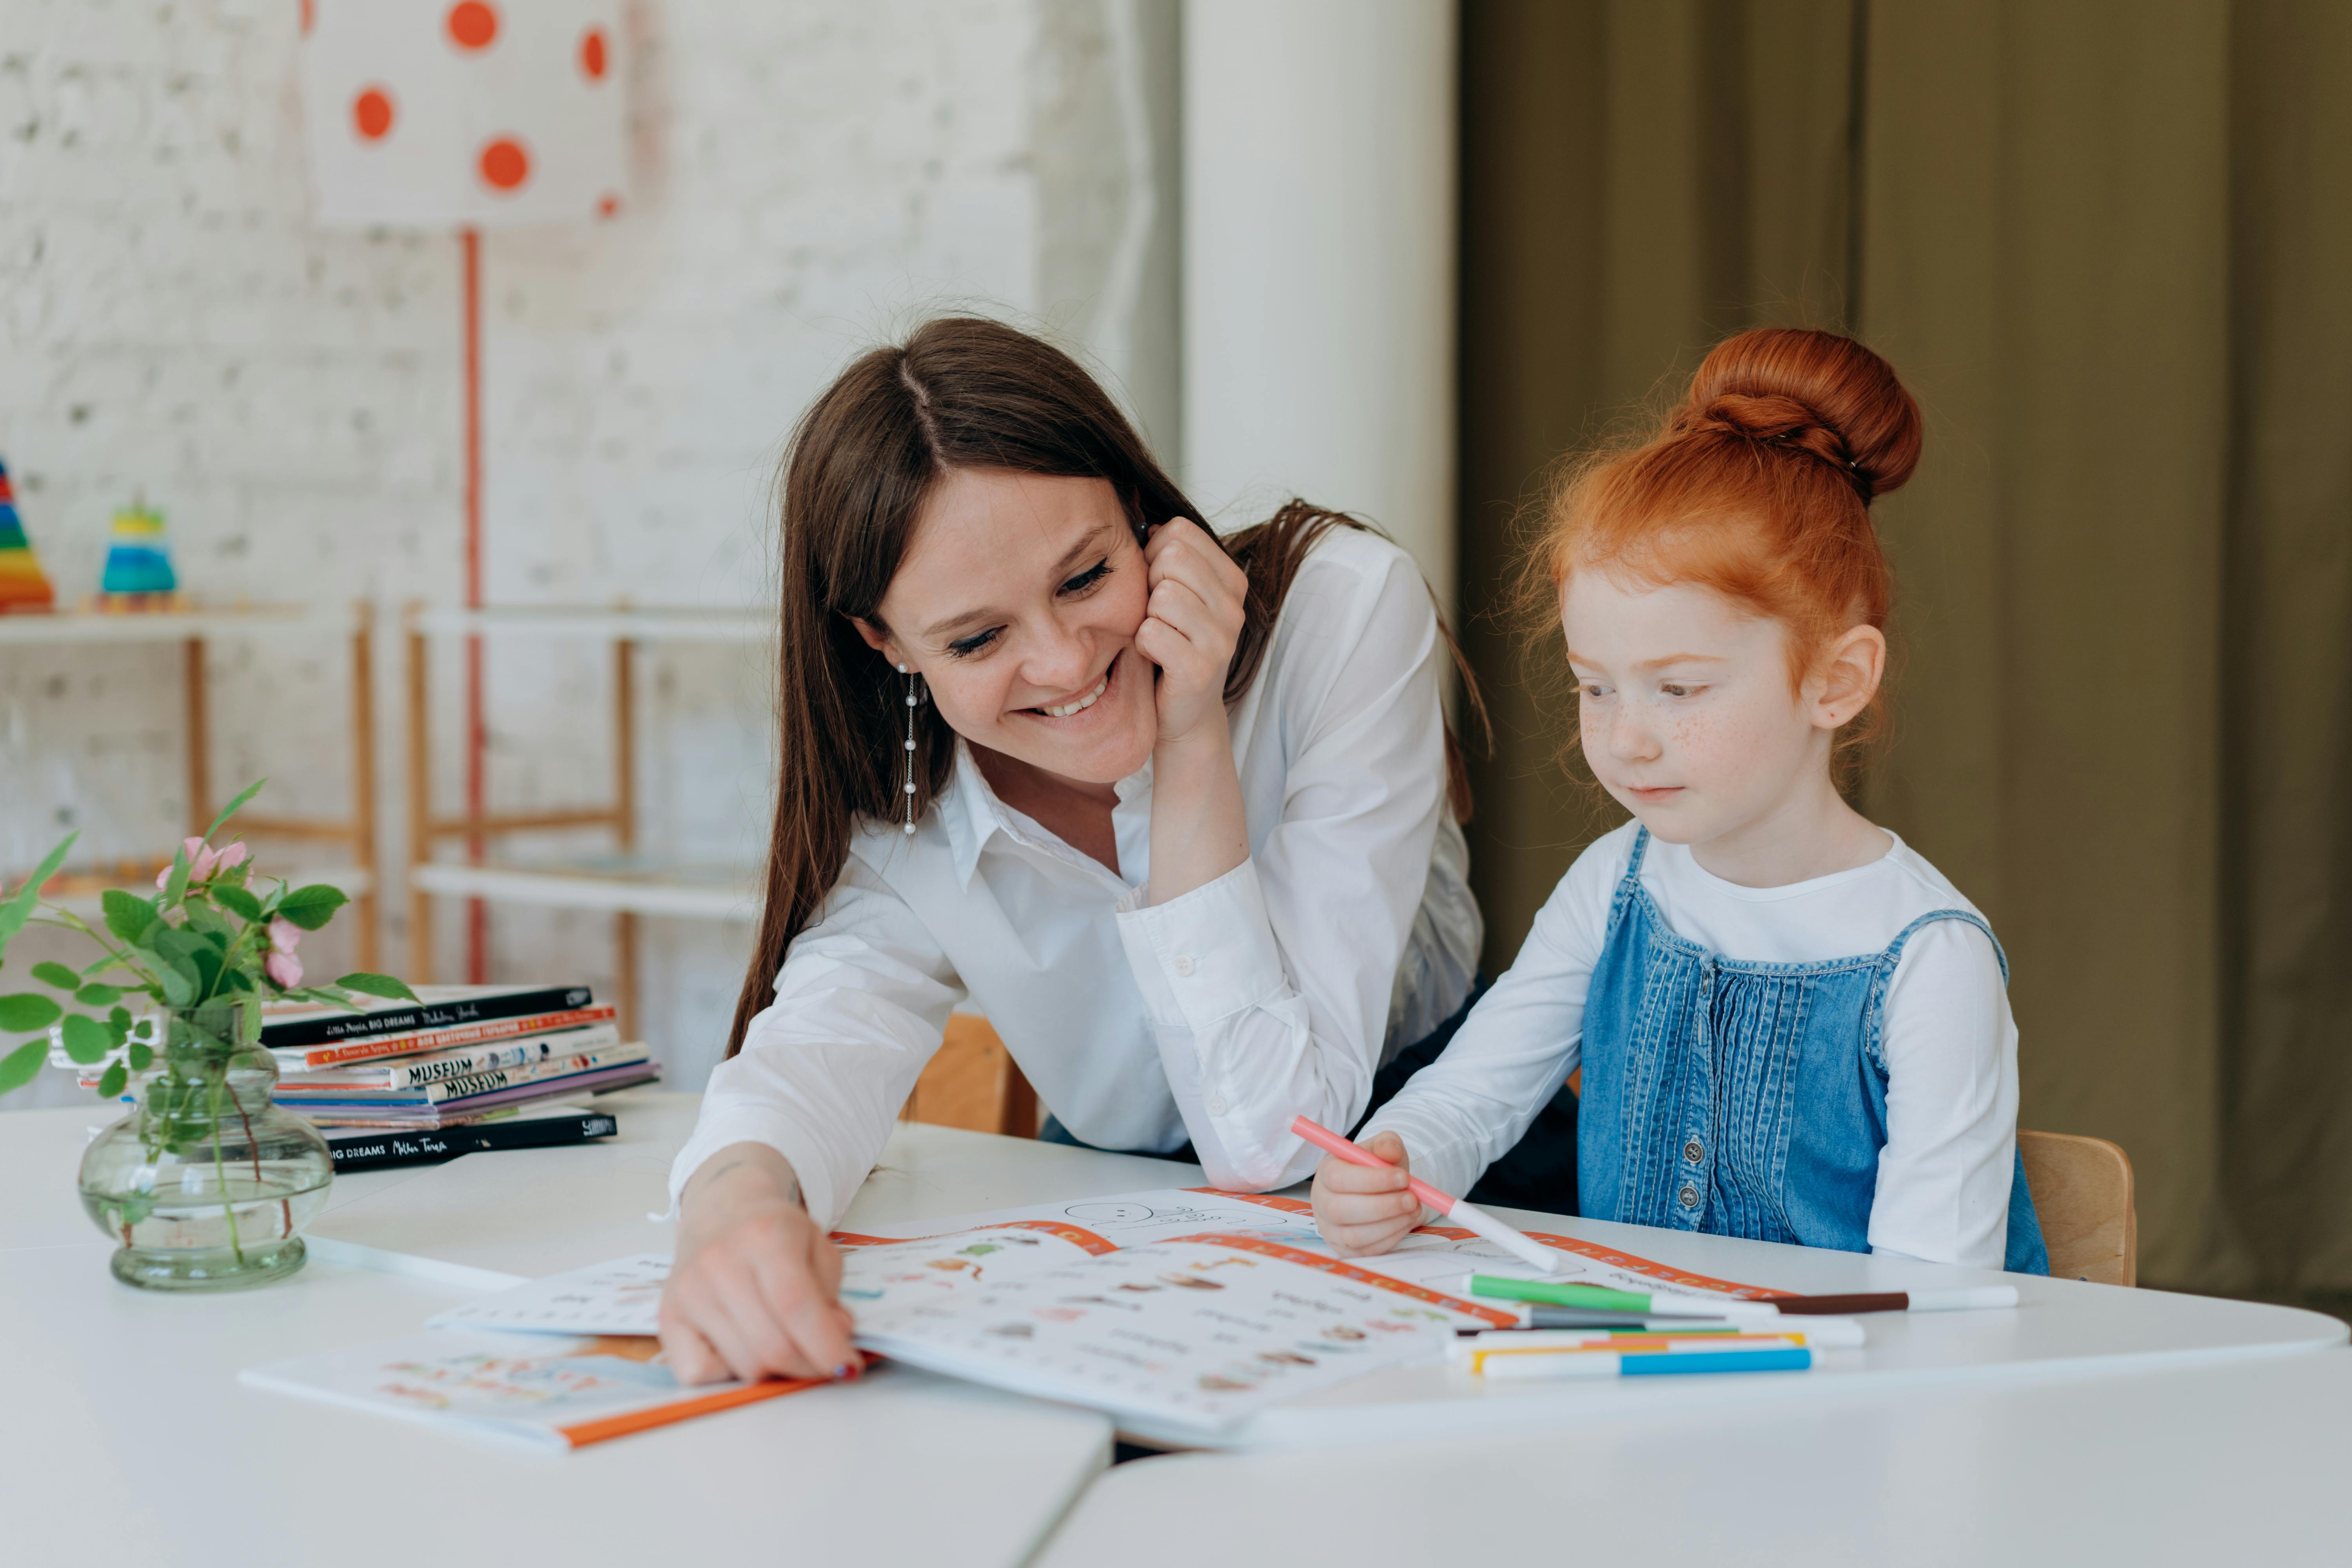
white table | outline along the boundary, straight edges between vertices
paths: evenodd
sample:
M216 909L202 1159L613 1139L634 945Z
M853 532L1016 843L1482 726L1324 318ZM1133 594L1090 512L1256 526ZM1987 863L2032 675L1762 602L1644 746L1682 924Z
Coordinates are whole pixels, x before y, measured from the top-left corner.
M71 1193L72 1152L92 1118L85 1111L0 1114L0 1324L17 1377L0 1426L0 1558L44 1561L234 1562L247 1521L263 1516L354 1563L492 1561L620 1558L632 1549L698 1557L1017 1562L1104 1466L1109 1426L1100 1417L887 1368L854 1385L774 1401L550 1461L234 1385L234 1371L264 1360L401 1333L499 1275L536 1275L666 1246L667 1166L693 1120L693 1097L641 1090L610 1097L623 1136L578 1148L512 1152L339 1180L312 1266L288 1284L225 1298L160 1298L116 1286ZM2017 1312L1874 1318L1857 1373L1466 1389L1442 1367L1380 1373L1279 1412L1242 1440L1300 1451L1141 1461L1100 1481L1055 1542L1055 1560L1338 1557L1333 1540L1299 1532L1331 1525L1357 1477L1367 1542L1388 1558L1487 1540L1561 1547L1563 1521L1588 1508L1624 1542L1734 1540L1767 1513L1789 1542L1849 1542L1857 1560L1902 1558L1902 1531L1944 1531L1979 1562L2016 1547L2080 1475L2093 1513L2137 1496L2131 1470L2075 1450L2112 1444L2173 1453L2178 1478L2211 1458L2202 1432L2252 1433L2303 1387L2339 1412L2345 1326L2314 1313L2057 1281L2032 1281ZM929 1127L901 1126L849 1212L850 1227L1201 1182L1199 1168ZM1790 1289L1843 1290L1989 1277L1933 1266L1519 1214L1516 1219L1727 1278ZM398 1499L430 1499L431 1527L353 1531L352 1478L366 1478L371 1519L402 1520ZM2289 1438L2340 1456L2352 1431L2288 1424ZM1484 1499L1496 1533L1465 1536L1459 1498Z
M316 1259L285 1283L222 1296L160 1296L118 1285L106 1269L110 1247L80 1213L71 1190L74 1162L93 1116L79 1109L0 1115L0 1343L8 1347L0 1413L0 1563L250 1565L262 1542L347 1565L803 1562L1014 1563L1024 1560L1110 1457L1106 1418L889 1366L844 1387L814 1390L560 1457L532 1455L418 1426L244 1388L234 1374L249 1364L413 1332L426 1317L477 1292L448 1283ZM366 1173L339 1180L331 1216L468 1166L471 1226L520 1238L509 1264L530 1261L532 1216L561 1214L587 1260L666 1245L667 1233L642 1217L660 1202L661 1141L692 1119L689 1096L607 1096L624 1131L613 1146L474 1155L453 1165ZM626 1201L602 1237L581 1215L617 1194ZM578 1173L599 1164L617 1175L599 1183ZM539 1169L572 1178L551 1190Z
M1502 1210L1522 1226L1570 1235L1719 1278L1808 1292L1843 1292L2004 1281L2020 1287L2020 1309L1993 1312L1872 1315L1866 1350L1825 1355L1814 1372L1799 1376L1647 1379L1601 1384L1493 1383L1440 1364L1387 1370L1311 1394L1219 1436L1218 1447L1279 1448L1551 1429L1600 1417L1827 1397L1859 1381L1887 1399L1938 1383L2126 1374L2186 1365L2308 1352L2345 1343L2345 1324L2312 1312L2216 1299L2019 1277L1903 1260ZM341 1258L451 1268L451 1282L492 1288L501 1275L539 1276L668 1245L668 1229L647 1219L666 1208L669 1155L690 1131L694 1097L638 1092L624 1101L649 1108L625 1119L631 1145L522 1152L440 1167L395 1188L341 1205L311 1227ZM849 1211L847 1228L1108 1193L1200 1184L1196 1167L924 1126L902 1125Z
M1633 1413L1551 1432L1268 1454L1167 1456L1120 1466L1097 1480L1039 1559L1040 1568L1339 1563L1804 1563L1810 1568L2135 1565L2141 1568L2343 1562L2352 1553L2352 1508L2344 1501L2344 1462L2352 1450L2352 1352L2335 1351L2110 1379L1948 1383L1885 1398L1860 1388L1793 1405Z
M2347 1343L2346 1324L2317 1313L2250 1302L2045 1279L1497 1208L1494 1211L1524 1228L1564 1234L1720 1279L1804 1293L1845 1293L2004 1283L2019 1288L2021 1306L2011 1310L1869 1315L1866 1349L1824 1353L1806 1374L1625 1380L1599 1383L1491 1382L1441 1364L1392 1369L1338 1385L1265 1414L1224 1436L1222 1446L1257 1448L1309 1447L1515 1431L1541 1433L1576 1422L1760 1402L1780 1405L1833 1395L1858 1383L1885 1399L1939 1384L2124 1375L2332 1349Z

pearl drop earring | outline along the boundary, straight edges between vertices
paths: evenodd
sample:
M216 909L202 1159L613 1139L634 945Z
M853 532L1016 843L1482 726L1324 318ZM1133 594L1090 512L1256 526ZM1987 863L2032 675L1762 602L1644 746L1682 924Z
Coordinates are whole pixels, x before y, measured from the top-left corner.
M918 706L917 678L904 662L895 668L908 678L904 700L907 727L903 746L905 772L903 788L904 810L903 832L909 836L915 833L914 806L916 785L914 777L916 743L915 734L916 710Z

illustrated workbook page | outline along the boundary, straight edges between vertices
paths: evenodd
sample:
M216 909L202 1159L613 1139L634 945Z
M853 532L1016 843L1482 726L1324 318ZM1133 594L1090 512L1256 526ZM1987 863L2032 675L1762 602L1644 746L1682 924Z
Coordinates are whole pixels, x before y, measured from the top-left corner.
M545 1336L442 1330L363 1346L298 1357L247 1370L239 1377L248 1385L563 1450L812 1386L804 1382L725 1383L682 1388L659 1356L657 1341L643 1336Z
M1168 1189L835 1232L845 1257L841 1290L863 1347L934 1371L1108 1410L1152 1424L1211 1429L1376 1367L1441 1358L1454 1330L1517 1322L1517 1306L1465 1299L1472 1272L1524 1272L1498 1247L1454 1227L1423 1227L1381 1258L1339 1259L1315 1229L1309 1206L1295 1198ZM668 1259L651 1253L535 1281L440 1315L435 1324L573 1334L653 1334ZM1617 1288L1766 1295L1760 1289L1696 1275L1567 1237L1541 1237L1570 1257L1574 1272L1552 1276Z

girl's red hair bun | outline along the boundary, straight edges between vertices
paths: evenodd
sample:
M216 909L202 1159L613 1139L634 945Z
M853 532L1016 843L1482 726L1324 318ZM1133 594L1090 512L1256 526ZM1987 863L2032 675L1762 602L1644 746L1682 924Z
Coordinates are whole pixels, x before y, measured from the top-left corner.
M1807 329L1758 329L1727 339L1709 353L1696 374L1688 397L1669 421L1673 435L1712 430L1804 451L1846 473L1865 502L1901 486L1916 469L1923 439L1916 404L1885 360L1849 337Z

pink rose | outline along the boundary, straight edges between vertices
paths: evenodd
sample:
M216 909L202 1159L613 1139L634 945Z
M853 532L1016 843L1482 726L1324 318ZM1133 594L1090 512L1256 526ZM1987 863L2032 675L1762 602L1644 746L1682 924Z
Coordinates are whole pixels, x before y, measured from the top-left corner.
M269 977L282 987L290 989L300 985L303 972L299 962L291 952L274 951L266 959L265 969Z
M184 840L184 847L190 862L189 880L192 884L205 880L212 875L217 865L217 852L206 847L204 840L196 837L189 837Z
M302 933L300 929L281 917L273 917L268 927L268 936L271 945L278 953L292 958Z
M226 847L218 851L216 860L213 869L215 874L227 872L247 859L248 853L247 846L240 842Z

